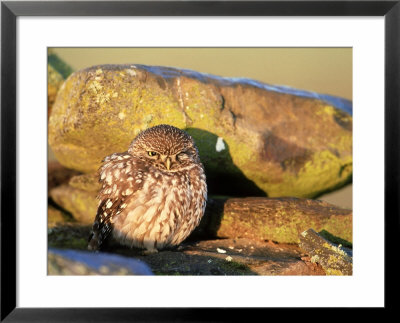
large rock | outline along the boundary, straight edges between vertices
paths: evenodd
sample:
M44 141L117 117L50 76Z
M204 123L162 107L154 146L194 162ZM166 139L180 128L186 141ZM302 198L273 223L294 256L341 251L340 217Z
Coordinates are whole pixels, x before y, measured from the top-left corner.
M351 181L352 171L352 126L351 103L343 99L281 87L275 87L247 79L225 78L172 68L137 65L103 65L89 68L72 74L60 89L49 120L49 142L56 157L66 167L88 173L96 171L105 155L125 151L134 137L142 130L161 123L167 123L186 130L193 136L199 148L201 158L205 165L210 192L228 195L255 195L313 197Z
M221 238L250 238L254 240L270 240L282 243L299 243L299 233L309 228L319 231L323 231L331 240L335 239L351 245L352 239L352 211L338 207L323 201L307 199L291 198L273 198L256 197L252 198L208 199L206 212L199 226L194 233L202 237L214 236Z
M310 255L310 259L312 263L317 263L321 265L327 275L352 275L353 269L352 250L343 249L341 245L337 246L323 238L322 236L318 234L312 229L308 229L299 235L300 240L299 247Z
M64 79L60 73L52 66L48 64L48 81L47 85L48 103L48 117L51 113L51 110L56 98L58 90L64 81Z
M65 168L61 164L56 161L50 161L52 162L48 162L48 191L56 187L69 182L71 178L72 177L76 176L80 173L77 171Z
M61 86L65 80L73 71L71 67L62 60L54 53L52 49L48 49L48 83L47 81L48 86L48 92L47 90L48 98L48 115L51 115L51 110L56 98L58 90Z
M75 220L83 224L92 224L94 220L97 210L99 201L96 198L101 186L98 180L98 176L91 174L85 174L70 177L66 183L65 182L58 186L50 189L49 196L58 206L72 214Z
M318 232L324 230L326 236L330 234L329 239L342 239L341 243L352 243L352 211L338 207L322 201L296 198L275 198L256 197L252 198L208 198L206 212L198 228L194 231L193 235L203 239L216 237L223 238L249 238L257 240L270 240L287 243L299 243L299 233L311 227ZM86 224L92 224L96 213L98 202L96 196L99 185L90 174L72 177L68 184L61 185L51 190L50 195L55 202L64 209L70 212L79 223Z
M97 192L78 189L66 184L57 187L50 190L50 196L56 204L69 212L73 215L74 219L81 223L93 223L96 213L98 205L98 200L96 200Z

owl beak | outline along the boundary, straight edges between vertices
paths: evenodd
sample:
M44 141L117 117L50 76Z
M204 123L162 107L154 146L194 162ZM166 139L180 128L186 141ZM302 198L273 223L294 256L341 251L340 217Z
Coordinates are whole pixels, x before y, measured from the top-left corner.
M170 170L171 164L171 159L169 157L166 159L166 163L165 163L167 170Z

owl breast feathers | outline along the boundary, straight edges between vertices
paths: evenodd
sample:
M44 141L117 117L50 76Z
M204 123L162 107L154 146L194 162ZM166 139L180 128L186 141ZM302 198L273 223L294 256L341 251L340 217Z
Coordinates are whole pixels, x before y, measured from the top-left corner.
M88 249L93 250L99 250L104 242L111 236L121 244L131 247L143 248L150 252L169 246L179 245L194 229L199 223L204 213L207 197L207 188L204 170L199 158L198 151L191 136L179 129L168 125L158 125L142 132L132 142L127 152L113 154L105 158L100 169L100 180L102 187L98 195L99 204L90 239Z

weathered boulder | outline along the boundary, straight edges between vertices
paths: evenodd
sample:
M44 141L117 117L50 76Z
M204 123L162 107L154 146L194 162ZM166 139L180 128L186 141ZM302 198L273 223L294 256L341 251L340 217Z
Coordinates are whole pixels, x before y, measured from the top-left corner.
M256 240L270 240L282 243L299 243L299 233L309 228L319 231L327 232L332 236L343 240L351 244L352 240L352 211L338 207L323 201L299 198L273 198L255 197L253 198L234 198L224 199L220 198L208 199L206 212L199 226L193 234L201 236L215 236L221 238L250 238Z
M98 201L96 198L97 192L93 191L88 191L75 188L69 185L65 184L57 187L50 190L50 196L55 203L72 214L75 220L81 223L93 223L96 213L98 205Z
M85 69L71 75L63 84L58 93L49 121L49 143L57 159L67 167L88 173L96 171L105 156L112 153L126 151L133 138L142 130L160 123L166 123L184 129L193 136L198 146L201 158L205 165L210 193L238 196L255 195L313 197L351 181L352 171L352 126L351 103L343 99L282 87L275 87L248 79L225 78L179 69L138 65L103 65Z
M48 98L48 115L50 115L52 107L55 101L58 90L61 86L65 80L73 71L71 67L63 61L49 48L48 57L48 92L47 90Z
M82 175L70 176L66 182L63 182L59 185L50 189L49 196L54 203L63 209L71 213L75 220L83 224L92 224L94 220L99 202L96 197L101 187L96 174L84 174ZM63 172L68 172L65 168ZM54 175L48 176L55 177Z
M208 198L206 212L198 228L194 231L193 235L202 238L211 238L215 237L226 238L236 238L241 237L262 240L266 239L286 243L298 243L299 233L309 228L319 231L323 230L332 236L348 242L352 242L352 211L338 207L322 201L299 198L267 198L263 197L245 198ZM99 186L95 176L89 174L72 177L68 184L61 185L51 190L50 195L59 206L70 212L79 223L92 224L96 213L98 202L96 198Z
M48 81L47 85L48 103L48 118L50 114L53 104L54 104L58 89L64 81L64 79L61 74L56 71L51 65L48 65Z
M65 168L61 164L56 161L50 161L52 162L48 162L48 191L49 191L54 188L63 184L67 184L71 178L72 177L81 174L77 171Z
M58 209L51 205L48 205L48 211L47 218L48 228L51 228L60 224L63 224L69 220L66 214L62 210Z
M322 236L317 233L312 229L308 229L299 235L300 240L299 247L311 256L311 263L317 263L321 265L327 275L352 275L353 270L352 259L352 251L348 252L339 245L337 246L323 238Z

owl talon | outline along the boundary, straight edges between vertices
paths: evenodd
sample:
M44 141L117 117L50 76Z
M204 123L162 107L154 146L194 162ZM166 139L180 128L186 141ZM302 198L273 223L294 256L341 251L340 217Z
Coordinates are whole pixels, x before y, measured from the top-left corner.
M145 256L147 256L153 254L158 253L158 250L156 249L147 249L145 250L141 253Z

